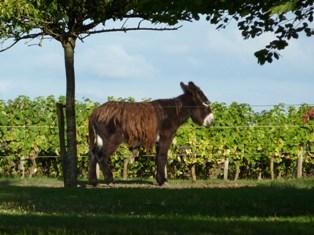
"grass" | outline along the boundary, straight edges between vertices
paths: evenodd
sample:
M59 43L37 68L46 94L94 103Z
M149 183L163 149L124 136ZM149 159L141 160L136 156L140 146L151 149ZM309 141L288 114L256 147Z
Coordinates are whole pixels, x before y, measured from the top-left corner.
M37 184L57 186L61 183L54 180L45 179L25 180L0 179L0 234L313 234L314 228L314 179L281 181L264 181L260 183L250 181L230 182L226 183L222 181L210 182L203 181L199 185L204 185L208 188L193 187L190 182L170 182L175 186L171 189L154 187L135 187L99 188L89 189L83 188L73 189L58 187L36 187Z

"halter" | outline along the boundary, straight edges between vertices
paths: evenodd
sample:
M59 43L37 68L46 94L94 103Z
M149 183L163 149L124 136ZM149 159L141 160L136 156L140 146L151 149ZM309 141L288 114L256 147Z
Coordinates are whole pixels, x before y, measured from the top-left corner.
M205 102L203 102L202 105L206 107L209 107L211 105L209 103Z

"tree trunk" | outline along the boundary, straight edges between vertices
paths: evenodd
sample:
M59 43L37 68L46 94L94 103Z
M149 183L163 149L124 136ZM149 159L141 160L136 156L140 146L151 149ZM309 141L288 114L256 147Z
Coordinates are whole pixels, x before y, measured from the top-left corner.
M64 51L65 60L66 80L66 110L67 144L66 169L66 174L64 177L64 187L77 187L77 152L76 129L75 106L75 83L74 60L74 53L76 38L70 36L63 39L62 44Z

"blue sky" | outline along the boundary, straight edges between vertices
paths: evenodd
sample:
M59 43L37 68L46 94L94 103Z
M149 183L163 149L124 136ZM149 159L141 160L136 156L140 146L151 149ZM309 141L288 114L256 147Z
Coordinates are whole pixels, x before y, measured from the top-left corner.
M260 66L254 56L255 51L263 48L274 37L268 33L253 40L243 40L239 31L232 24L226 29L218 31L206 21L183 23L183 27L177 31L161 32L154 32L142 31L123 33L110 33L92 36L85 39L83 43L78 40L75 55L76 83L76 97L80 99L86 97L99 102L105 102L108 96L121 97L133 97L139 101L145 98L170 98L181 94L180 81L186 82L193 81L200 87L211 101L225 102L229 105L232 101L254 105L271 105L280 103L293 104L299 104L304 103L313 104L314 74L314 54L313 39L303 36L297 40L291 41L289 47L281 53L282 58L278 61ZM57 42L52 40L45 40L42 47L25 45L23 41L9 50L0 54L1 73L0 78L0 99L4 100L13 99L20 95L26 95L32 97L53 95L57 97L65 94L65 72L62 46Z

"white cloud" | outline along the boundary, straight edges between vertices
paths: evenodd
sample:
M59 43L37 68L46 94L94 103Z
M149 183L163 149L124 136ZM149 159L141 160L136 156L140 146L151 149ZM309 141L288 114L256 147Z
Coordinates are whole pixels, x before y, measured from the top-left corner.
M208 34L207 39L208 37L208 43L210 51L217 51L222 53L226 55L237 57L238 56L244 57L248 57L253 56L254 52L265 47L272 39L272 34L265 34L257 38L244 40L239 30L232 28L233 29L228 29L217 31L211 30Z
M166 49L167 53L171 54L172 55L181 55L188 54L190 51L190 47L186 44L177 44L179 45L174 45L166 46Z
M63 51L60 49L59 51L49 52L44 53L37 56L36 55L35 61L32 61L33 67L34 67L39 64L43 67L40 68L42 69L59 70L64 71L64 62Z
M299 69L304 69L313 71L314 50L312 44L313 44L312 39L313 38L300 38L297 40L290 40L289 45L284 52L282 52L283 56L291 66L295 66Z
M11 85L9 81L0 81L0 93L8 93L10 90L11 89Z
M143 55L136 55L127 53L125 49L120 45L116 45L112 44L112 45L92 47L86 47L81 48L82 52L77 57L78 62L76 67L79 71L83 71L87 73L95 74L101 77L130 78L135 79L142 77L149 78L155 77L158 72L147 60Z
M257 59L253 56L255 52L264 48L273 40L275 39L274 35L270 33L265 33L262 35L253 39L244 40L240 32L237 28L233 27L218 31L216 30L214 31L212 30L207 33L208 50L212 52L219 52L221 57L228 57L229 60L236 58L238 62L252 63L257 63ZM290 68L299 69L309 70L313 71L312 63L314 59L314 50L312 46L312 39L301 35L298 40L290 40L288 47L281 51L279 51L282 57L277 62L276 60L271 64L275 64L275 67L282 66L289 64Z

